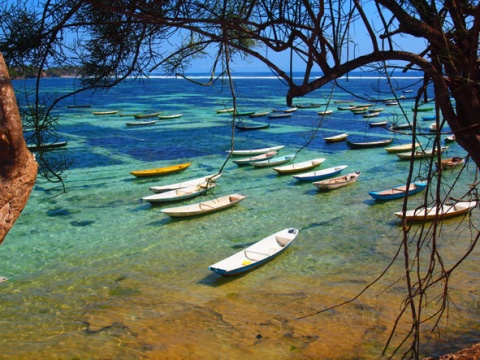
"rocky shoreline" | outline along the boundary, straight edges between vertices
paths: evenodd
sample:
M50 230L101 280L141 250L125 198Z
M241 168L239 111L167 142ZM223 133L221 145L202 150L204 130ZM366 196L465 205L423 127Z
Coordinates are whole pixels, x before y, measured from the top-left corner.
M455 353L447 354L443 355L439 357L429 357L424 360L480 360L480 343L479 343L469 348L463 349Z

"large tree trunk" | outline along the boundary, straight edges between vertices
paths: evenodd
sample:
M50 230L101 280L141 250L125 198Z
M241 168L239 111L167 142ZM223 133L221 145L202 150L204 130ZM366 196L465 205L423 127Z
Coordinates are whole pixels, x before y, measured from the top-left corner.
M35 182L37 173L37 163L32 155L27 148L24 140L21 120L12 84L8 74L7 68L2 54L0 52L0 243L2 243L8 232L18 218L25 206Z

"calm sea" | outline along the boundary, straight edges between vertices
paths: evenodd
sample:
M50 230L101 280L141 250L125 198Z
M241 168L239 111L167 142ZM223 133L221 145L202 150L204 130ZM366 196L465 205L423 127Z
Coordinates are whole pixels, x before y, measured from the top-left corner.
M326 144L322 137L348 132L352 141L367 141L395 137L394 144L407 142L409 136L391 133L382 127L369 127L369 123L383 120L402 122L400 106L385 107L380 116L370 119L337 108L340 104L327 105L335 112L324 118L316 113L328 107L300 109L287 119L244 119L249 124L270 122L269 129L243 132L232 131L231 116L219 114L215 110L233 106L227 83L204 87L179 79L159 76L141 81L130 81L109 91L76 96L76 105L91 104L91 108L67 108L74 100L65 101L58 108L60 138L69 142L64 154L71 163L65 182L67 193L39 178L26 208L0 248L0 275L10 279L0 284L1 359L379 359L406 293L402 275L402 258L395 262L385 276L355 301L320 314L304 317L354 298L387 267L400 245L401 231L393 212L401 210L402 201L375 203L367 192L401 185L405 181L410 164L379 148L350 150L345 142ZM479 254L477 249L451 279L453 304L447 325L442 322L440 339L426 330L422 349L423 355L436 355L478 342L480 299L478 288ZM320 194L312 184L277 175L272 168L239 167L230 160L225 164L233 133L237 150L285 145L278 155L297 154L296 162L321 157L327 158L320 168L349 165L343 173L362 171L359 181L351 186ZM209 199L233 193L242 193L249 197L231 209L197 218L174 221L160 211L164 206L153 207L140 199L151 194L148 187L173 183L217 172L224 165L223 173ZM222 278L208 271L208 266L287 226L300 229L300 234L286 253L258 269L237 278ZM276 78L259 74L243 74L235 78L235 91L240 111L262 111L285 107L286 87ZM369 76L355 76L338 81L343 88L330 86L296 100L297 104L327 103L331 100L356 100L355 104L392 97L387 80ZM447 266L459 258L470 243L471 229L458 218L444 221L438 243ZM182 118L158 121L154 126L126 127L133 117L114 115L94 116L91 111L117 110L123 114L162 112L166 114L183 113ZM396 78L391 85L399 96L407 96L401 103L409 118L420 79L413 77ZM157 178L135 179L129 171L193 162L185 172ZM60 94L73 90L73 79L43 79L45 94ZM459 197L474 180L475 168L471 163L462 175L452 195ZM465 156L463 149L452 143L447 156ZM458 171L445 175L446 188L453 183ZM418 177L425 174L425 165L417 163L414 172ZM410 198L410 208L420 204L423 195ZM15 82L20 97L25 83ZM425 133L431 121L420 121ZM184 204L202 201L204 197L187 200ZM409 324L407 319L400 321L400 329ZM427 148L429 137L421 138Z

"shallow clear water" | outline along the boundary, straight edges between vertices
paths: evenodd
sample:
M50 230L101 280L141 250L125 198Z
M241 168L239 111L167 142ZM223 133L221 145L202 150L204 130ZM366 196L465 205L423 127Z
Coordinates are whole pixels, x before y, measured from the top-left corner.
M231 106L226 87L200 87L178 79L156 78L122 85L108 92L77 96L77 103L91 103L93 108L69 109L66 102L58 110L61 137L69 141L65 153L73 163L66 178L67 193L61 195L52 185L39 181L23 214L0 247L0 275L10 279L0 284L2 333L0 358L11 359L49 358L62 359L210 358L223 359L251 358L280 359L303 358L358 359L379 358L405 293L401 281L380 296L383 289L401 277L401 262L396 263L390 273L356 302L315 316L302 317L353 298L388 265L400 242L400 229L392 212L401 210L401 201L376 204L367 193L404 183L409 165L380 148L349 150L345 143L326 144L322 137L348 131L352 140L377 139L393 136L382 128L371 128L363 117L337 109L324 121L311 142L298 154L297 161L325 156L322 168L345 164L349 171L361 170L358 183L327 193L320 193L309 183L299 183L290 176L279 176L270 168L239 167L228 161L211 197L240 192L249 197L232 209L196 218L175 221L141 200L151 186L178 182L216 172L224 165L232 131L229 116L216 114L215 110ZM442 339L425 339L424 354L431 355L469 344L478 338L479 295L477 285L479 251L475 252L452 280L455 306L450 315L448 334ZM280 154L296 152L310 140L321 120L314 109L299 109L291 118L274 120L259 118L254 122L270 122L270 129L235 133L235 147L241 149L285 145ZM210 272L207 266L286 226L302 230L294 243L283 255L254 271L236 278L222 278ZM241 110L266 110L284 106L285 89L275 78L237 78L237 95ZM470 230L457 219L445 221L440 241L447 263L456 260L470 243ZM153 127L125 127L129 117L92 115L91 111L114 109L124 113L148 112L183 113L183 118L159 121ZM128 172L190 161L194 162L186 171L160 178L136 179ZM344 85L366 97L372 94L379 80L354 78ZM72 79L44 79L47 90L58 93L72 89ZM329 88L309 95L298 103L325 102L329 94ZM461 185L472 183L475 171L471 164L460 180ZM454 143L447 154L464 156L464 151ZM398 108L385 108L382 116L391 120ZM352 97L337 90L334 99ZM421 195L411 198L412 207L420 203ZM399 79L400 87L414 80ZM394 143L408 141L399 134ZM406 99L405 108L409 111L413 103ZM195 198L184 203L193 203L205 198ZM415 172L423 172L418 164Z

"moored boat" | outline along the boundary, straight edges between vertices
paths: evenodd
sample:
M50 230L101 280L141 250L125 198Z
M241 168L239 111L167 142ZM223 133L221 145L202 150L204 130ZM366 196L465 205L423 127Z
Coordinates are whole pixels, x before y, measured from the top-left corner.
M392 138L388 138L390 139L376 140L378 141L360 142L353 142L349 140L346 141L348 146L353 149L370 148L376 147L380 147L391 144L392 143L394 139Z
M278 152L276 151L271 151L266 153L258 155L252 157L244 158L233 160L234 163L240 166L245 165L251 165L255 162L262 161L269 159L275 156Z
M245 131L252 130L256 130L269 128L270 124L252 124L248 125L242 122L235 125L235 127L239 130Z
M287 118L292 116L292 113L284 112L273 112L268 114L268 118L273 119L283 118Z
M283 146L285 145L278 145L280 146L276 146L264 148L255 149L237 150L227 150L226 152L232 155L233 156L249 156L258 155L272 151L278 151L285 147Z
M322 170L321 170L295 175L292 177L299 181L317 181L330 177L337 175L349 166L347 165L341 165L339 166L333 167Z
M403 198L408 194L408 196L413 195L425 189L428 183L425 181L417 181L410 183L408 189L406 184L401 185L388 189L377 191L370 191L369 194L371 196L376 200L381 201L386 201Z
M295 154L290 154L286 155L277 157L273 157L269 159L260 161L255 161L250 163L252 166L257 167L264 167L275 166L283 164L291 161L295 158Z
M126 122L126 126L132 127L137 126L145 126L152 125L156 124L157 121L153 120L149 121L142 121Z
M95 115L110 115L117 114L118 112L118 110L110 110L106 111L93 111L92 114Z
M477 201L461 201L453 204L443 204L438 206L428 207L423 207L411 210L407 210L404 214L402 211L393 213L398 217L403 218L403 217L408 221L427 221L437 219L442 220L446 218L462 215L466 214L472 210L477 206Z
M138 170L132 171L129 173L133 175L136 177L147 177L160 176L174 173L182 171L189 167L192 163L182 163L184 164L178 164L164 167L142 170Z
M55 142L43 143L38 145L32 144L27 145L28 150L33 151L37 151L41 150L45 151L47 150L51 150L67 146L67 141L58 141L60 142Z
M334 177L329 179L313 182L313 185L320 190L330 190L345 186L353 183L357 181L360 175L361 171L357 171L342 176Z
M348 135L347 133L343 133L341 134L340 134L328 137L324 137L323 140L328 143L339 142L344 140L347 139Z
M397 146L386 147L385 150L389 153L405 152L414 148L417 148L422 144L418 143L413 144L411 143L405 143L407 144L395 145Z
M282 174L288 174L293 173L310 170L322 164L326 159L324 158L317 158L319 159L314 159L298 163L292 164L287 165L279 167L275 167L273 168L277 173Z
M158 115L158 118L162 120L170 119L174 119L179 118L183 116L183 114L179 113L175 114L166 115Z
M333 110L329 109L331 110L318 111L318 113L317 111L318 115L322 116L329 115L333 113Z
M142 119L154 117L158 117L161 112L159 111L157 112L149 113L141 114L143 113L133 115L134 118L138 119Z
M198 185L207 182L215 182L220 176L221 178L222 173L215 173L217 174L212 174L193 179L188 180L176 183L159 186L153 186L148 189L155 193L160 193L174 190L186 187Z
M215 187L217 185L213 182L208 182L208 181L200 184L169 191L143 197L142 198L143 201L146 201L152 204L156 204L183 200L195 197L202 194Z
M264 117L270 114L270 111L266 111L262 112L255 112L249 115L250 118L263 117Z
M243 250L216 263L209 266L209 270L223 276L232 276L247 272L262 265L276 257L288 248L298 235L299 230L294 228L288 228L273 234L259 241Z
M372 127L379 127L383 126L383 127L387 126L388 122L389 121L385 120L383 121L373 122L369 123L369 126Z
M189 217L208 214L214 212L225 209L229 208L237 204L246 198L248 196L236 193L224 196L198 203L169 208L161 209L161 211L169 216L174 218L179 217Z
M464 164L465 162L465 158L459 157L450 157L452 158L442 159L439 165L438 161L436 164L437 170L438 168L445 169L452 169L460 166Z

